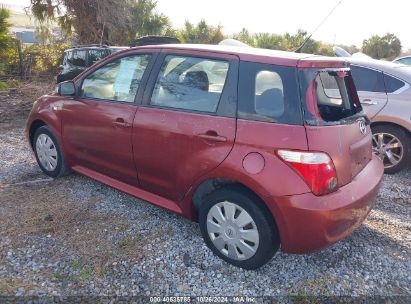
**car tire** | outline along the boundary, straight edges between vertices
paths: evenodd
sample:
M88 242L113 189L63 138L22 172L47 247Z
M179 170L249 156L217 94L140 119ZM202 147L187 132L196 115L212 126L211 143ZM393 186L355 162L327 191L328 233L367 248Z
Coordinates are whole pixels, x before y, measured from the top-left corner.
M231 185L217 190L206 196L199 209L199 223L201 232L207 246L218 256L230 264L249 270L257 269L267 263L274 255L278 250L280 246L280 239L277 227L271 215L260 199L248 190L236 185Z
M65 163L64 156L62 152L61 148L56 138L51 131L48 126L42 126L36 130L34 135L32 144L38 165L45 174L53 178L61 177L69 173L69 169Z
M385 169L384 172L388 174L394 174L404 169L409 166L411 155L410 157L411 149L411 139L409 135L406 131L398 127L390 125L380 125L372 127L373 137L373 151L383 160ZM392 141L396 146L392 148L387 144Z

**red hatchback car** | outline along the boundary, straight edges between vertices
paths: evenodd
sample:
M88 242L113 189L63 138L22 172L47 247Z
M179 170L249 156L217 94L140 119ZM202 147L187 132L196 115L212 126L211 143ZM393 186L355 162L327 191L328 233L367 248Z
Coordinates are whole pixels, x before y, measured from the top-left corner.
M60 177L72 170L188 218L198 221L206 243L214 253L231 264L248 269L255 269L267 263L279 248L287 253L309 253L334 243L352 233L363 221L372 207L384 170L382 162L372 154L370 123L362 111L348 64L342 59L249 48L200 45L165 45L133 48L110 56L99 62L70 82L61 83L54 93L42 97L35 102L27 123L27 134L41 169L50 177Z

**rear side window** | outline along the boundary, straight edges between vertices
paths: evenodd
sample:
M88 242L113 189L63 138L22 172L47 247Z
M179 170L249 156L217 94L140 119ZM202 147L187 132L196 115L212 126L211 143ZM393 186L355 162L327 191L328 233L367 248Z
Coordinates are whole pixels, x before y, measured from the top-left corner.
M69 64L73 64L73 60L72 56L73 52L72 51L68 51L67 53L66 51L66 54L64 58L64 64L68 63Z
M238 114L239 118L250 120L284 123L285 124L302 124L301 108L299 98L296 72L295 68L245 62L240 63L239 95Z
M84 50L74 50L73 53L72 64L75 66L81 67L85 67L86 65L86 51Z
M352 65L351 67L351 71L357 90L359 91L376 92L385 93L385 88L383 74L382 72L377 71L365 68Z
M166 57L156 82L154 90L151 99L151 105L186 110L215 113L217 110L219 103L225 84L230 64L226 61L195 57L190 57L170 55Z
M69 53L71 56L71 52L65 52L64 55L62 65L66 65L68 62Z
M104 50L89 50L88 57L88 66L90 66L92 65L106 56L106 51Z
M388 93L392 93L398 90L404 86L406 84L400 80L385 74L384 75L384 79L387 92Z

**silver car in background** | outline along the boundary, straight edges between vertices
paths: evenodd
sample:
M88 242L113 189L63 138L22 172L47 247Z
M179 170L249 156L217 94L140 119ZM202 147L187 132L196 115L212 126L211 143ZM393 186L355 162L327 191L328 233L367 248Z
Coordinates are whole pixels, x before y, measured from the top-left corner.
M396 59L392 61L394 62L394 63L407 65L410 66L411 66L411 55L407 55L409 56L404 56Z
M411 157L411 67L404 65L363 57L352 56L346 58L351 64L351 69L361 103L365 112L372 122L371 126L373 133L373 151L380 156L384 163L386 173L395 173L409 166Z

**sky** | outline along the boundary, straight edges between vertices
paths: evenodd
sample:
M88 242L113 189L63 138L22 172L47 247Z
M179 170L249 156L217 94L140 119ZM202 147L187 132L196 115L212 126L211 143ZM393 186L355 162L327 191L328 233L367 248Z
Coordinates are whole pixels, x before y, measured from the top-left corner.
M247 28L251 33L262 32L268 32L282 34L286 32L295 33L299 28L304 29L310 33L314 30L340 0L253 0L249 1L239 0L157 0L157 11L168 16L175 27L182 27L187 20L195 24L203 18L210 24L223 26L223 31L227 34L232 34L238 32L243 28ZM411 8L411 0L342 0L342 2L330 17L313 36L314 39L333 44L362 45L363 40L375 34L384 35L388 32L393 33L399 37L403 45L404 50L411 48L411 33L409 24ZM0 3L22 6L29 6L30 0L0 0Z

